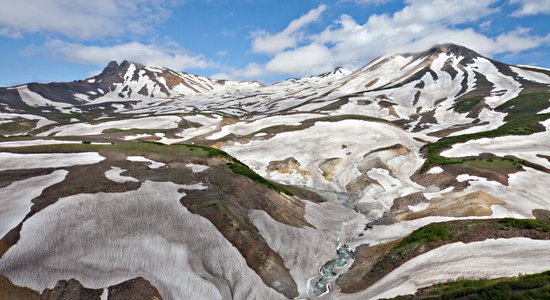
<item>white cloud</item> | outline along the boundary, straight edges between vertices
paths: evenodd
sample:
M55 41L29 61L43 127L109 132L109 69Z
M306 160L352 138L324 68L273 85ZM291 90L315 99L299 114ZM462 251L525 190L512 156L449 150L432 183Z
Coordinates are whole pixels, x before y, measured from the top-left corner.
M503 33L496 37L490 37L462 25L477 21L498 11L493 6L498 0L465 0L461 1L445 0L406 0L404 8L392 14L372 14L365 23L361 24L348 15L343 15L319 34L308 36L309 44L296 46L283 50L279 47L277 52L271 52L272 59L265 64L263 75L281 74L290 75L310 75L327 71L337 66L343 66L349 68L358 68L378 56L388 54L420 51L441 43L454 43L468 47L484 55L490 56L501 53L513 53L534 48L549 42L550 35L544 36L532 36L528 29L522 28Z
M277 54L272 60L267 63L265 69L267 72L277 74L277 73L299 75L305 75L319 73L332 67L332 61L331 52L325 45L314 43L309 45Z
M184 70L190 68L204 68L213 66L213 64L201 55L195 55L190 53L176 44L155 45L151 44L144 44L137 42L133 42L108 46L92 46L75 43L70 43L58 40L54 40L47 43L44 50L55 56L71 62L89 65L104 65L112 60L116 60L121 61L125 59L147 65L167 67L176 70Z
M275 34L270 34L263 30L257 31L252 34L253 39L252 46L252 51L259 53L273 54L289 48L295 47L304 35L301 29L307 25L318 20L327 7L323 4L322 4L316 8L311 10L306 14L297 19L293 20L283 31Z
M7 0L0 0L0 35L15 37L20 36L25 33L32 33L36 32L60 34L71 38L92 39L108 36L118 36L128 33L139 34L150 31L151 26L164 20L169 14L169 8L178 1L170 0L67 0L23 0L19 1Z
M229 70L230 74L229 78L237 78L254 79L263 76L267 73L264 67L254 62L250 62L244 69L235 69Z
M511 14L517 17L534 15L541 14L550 14L550 0L510 0L510 4L518 4L520 7Z

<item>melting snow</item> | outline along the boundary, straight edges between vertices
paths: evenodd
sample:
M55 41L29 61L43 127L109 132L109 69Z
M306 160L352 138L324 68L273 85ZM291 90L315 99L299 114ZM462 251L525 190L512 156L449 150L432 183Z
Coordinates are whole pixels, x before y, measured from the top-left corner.
M433 167L426 173L429 174L439 174L443 172L444 170L440 167Z
M105 176L106 178L115 182L121 183L130 182L138 182L140 181L135 178L127 176L121 176L120 174L124 172L126 172L127 171L118 167L111 167L111 169L105 172Z
M152 169L156 169L165 166L165 164L163 163L154 161L146 158L142 156L129 156L128 155L127 160L137 162L145 162L150 163L148 167Z
M47 136L53 133L57 136L84 135L95 135L100 134L107 129L120 129L124 130L135 129L173 129L178 127L181 120L181 118L176 116L157 116L151 117L140 118L112 121L96 124L80 123L67 125L56 127L45 132L38 134L38 136Z
M25 140L19 141L1 142L0 144L0 148L17 147L24 147L31 146L46 145L67 144L78 144L82 142L78 141L72 141L50 140L44 140L38 139L36 140Z
M550 269L550 240L534 240L526 238L512 238L510 239L491 239L466 244L459 242L442 246L409 260L364 291L350 295L340 295L344 299L368 299L391 298L399 295L414 294L417 289L435 284L463 278L473 279L507 277L541 272Z
M207 219L189 212L180 202L182 195L178 190L184 186L171 183L161 183L146 181L138 190L120 193L83 194L62 198L25 221L21 231L21 239L0 259L0 273L11 279L15 284L41 290L54 287L58 280L75 278L88 288L103 288L137 277L144 277L157 287L163 299L284 299L284 297L265 285L257 274L248 267L244 258Z
M185 167L190 168L194 173L198 173L203 172L208 169L209 169L209 166L200 164L189 163L185 165Z
M40 195L44 189L60 182L64 180L68 172L64 170L57 170L50 174L31 178L24 180L14 182L7 186L0 189L0 236L5 236L9 231L17 226L25 217L33 205L32 200Z
M104 160L104 157L95 152L69 153L51 153L29 154L24 154L0 152L0 171L22 169L51 168L68 167L70 166L94 164Z

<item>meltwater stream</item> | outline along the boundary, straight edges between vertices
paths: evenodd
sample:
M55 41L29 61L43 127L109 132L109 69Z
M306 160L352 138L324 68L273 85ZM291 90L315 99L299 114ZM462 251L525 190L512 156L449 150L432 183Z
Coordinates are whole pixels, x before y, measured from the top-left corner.
M320 270L321 277L316 283L313 289L313 291L316 296L320 296L328 292L329 292L329 284L332 280L337 275L333 269L345 267L348 263L354 256L353 252L348 245L341 245L337 250L338 257L324 264Z

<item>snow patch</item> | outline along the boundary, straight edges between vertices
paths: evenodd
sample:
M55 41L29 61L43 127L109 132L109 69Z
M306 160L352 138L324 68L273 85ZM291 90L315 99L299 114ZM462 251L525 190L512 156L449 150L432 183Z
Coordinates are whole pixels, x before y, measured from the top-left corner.
M442 246L412 259L406 262L364 291L350 295L341 295L343 299L368 299L391 298L400 295L414 294L420 288L460 278L473 279L507 277L542 272L550 269L550 240L534 240L527 238L512 238L510 239L491 239L466 244L459 242Z
M106 178L115 182L121 183L130 182L138 182L140 181L135 178L127 176L121 176L120 174L127 171L127 170L117 167L112 166L111 169L105 172L105 176Z
M25 217L31 209L33 205L32 200L42 194L43 190L48 187L63 181L68 173L66 170L56 170L50 174L41 176L34 177L24 180L14 182L7 186L0 189L0 236L5 236L9 231L17 226Z
M206 171L208 168L209 170L209 166L200 164L189 163L185 165L185 167L190 168L194 173L198 173Z
M51 153L29 154L10 153L0 152L0 171L10 170L25 169L50 168L56 168L73 166L94 164L104 160L104 157L95 152L67 153Z
M166 165L163 163L154 161L146 158L142 156L129 156L128 155L127 160L135 162L145 162L149 163L149 166L147 166L151 169L157 169L162 167Z

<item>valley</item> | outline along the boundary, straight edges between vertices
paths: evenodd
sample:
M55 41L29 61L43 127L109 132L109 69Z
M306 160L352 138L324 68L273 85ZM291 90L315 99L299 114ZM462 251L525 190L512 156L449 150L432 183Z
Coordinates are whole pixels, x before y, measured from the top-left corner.
M116 299L116 295L144 294L145 299L374 299L440 293L445 289L435 285L458 279L492 279L545 272L550 269L550 179L550 70L498 62L456 44L442 44L418 53L387 54L354 71L341 68L315 76L281 81L268 85L253 81L220 80L127 61L110 63L98 76L66 83L33 83L0 89L0 289L12 291L5 299L39 299L41 294L71 295L76 299Z

